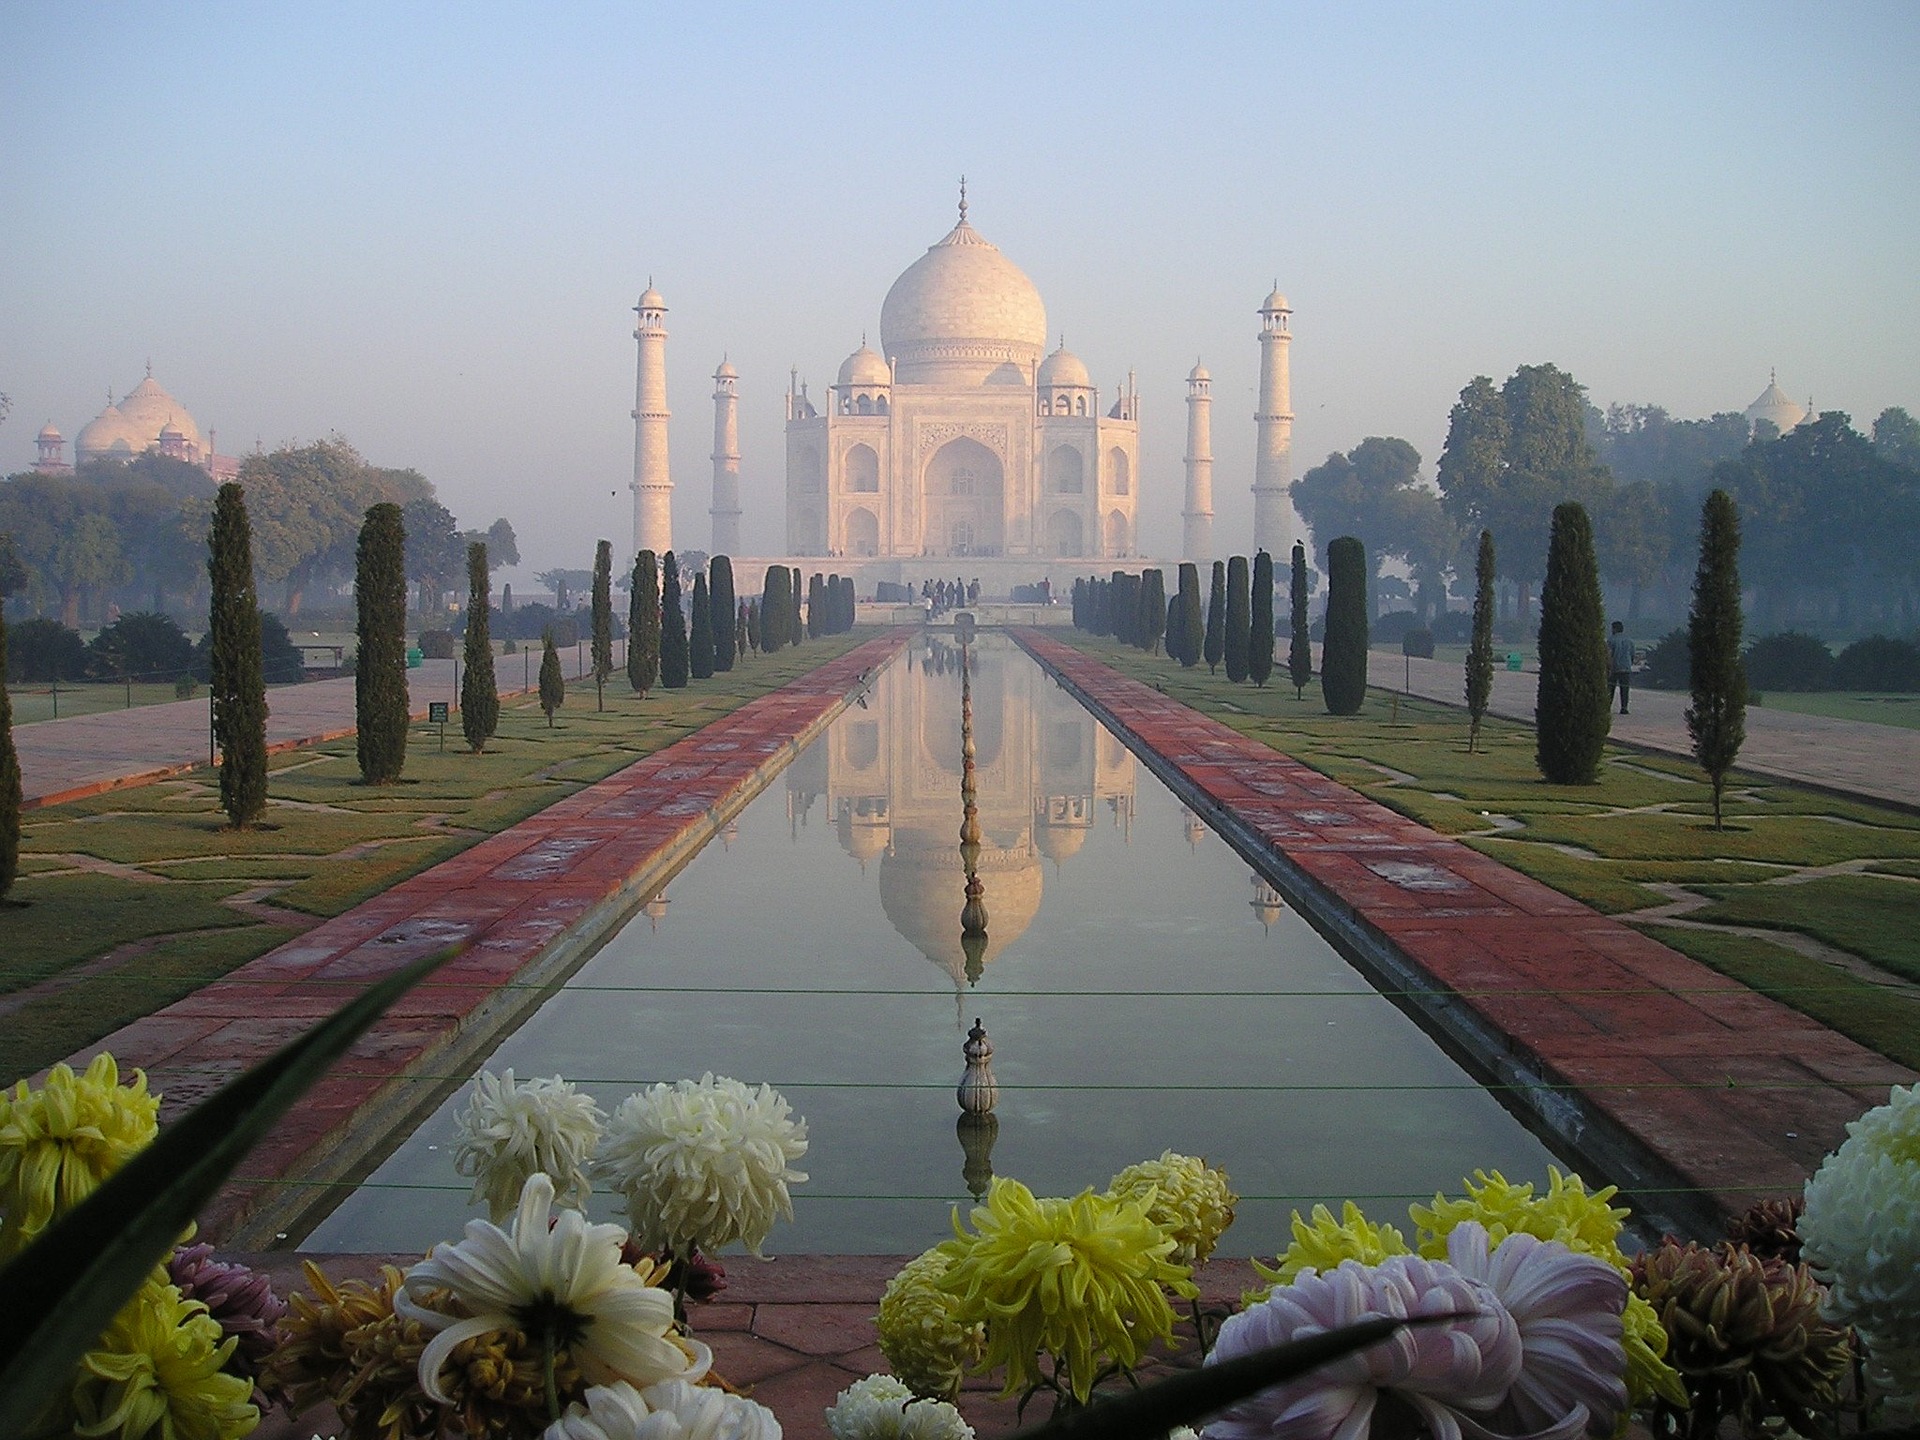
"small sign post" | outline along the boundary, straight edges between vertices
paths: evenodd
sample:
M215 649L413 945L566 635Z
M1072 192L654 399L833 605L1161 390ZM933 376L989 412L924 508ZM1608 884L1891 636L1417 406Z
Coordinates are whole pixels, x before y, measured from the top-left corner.
M450 702L429 702L429 723L439 726L439 751L444 754L445 728L449 718Z

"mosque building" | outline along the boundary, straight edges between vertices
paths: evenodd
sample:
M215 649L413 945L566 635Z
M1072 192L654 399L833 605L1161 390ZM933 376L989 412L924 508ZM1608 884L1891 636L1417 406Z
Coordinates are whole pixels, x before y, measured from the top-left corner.
M1805 421L1814 418L1811 399L1805 409L1798 405L1777 385L1777 374L1770 373L1769 386L1743 411L1750 425L1765 421L1773 425L1778 434L1784 435Z
M237 477L239 460L216 454L211 431L204 437L192 414L154 379L150 363L143 381L116 403L109 393L107 407L81 429L75 438L75 460L70 466L64 456L65 438L49 421L37 437L38 455L33 470L45 474L70 474L75 467L103 461L125 462L150 451L199 467L219 482Z

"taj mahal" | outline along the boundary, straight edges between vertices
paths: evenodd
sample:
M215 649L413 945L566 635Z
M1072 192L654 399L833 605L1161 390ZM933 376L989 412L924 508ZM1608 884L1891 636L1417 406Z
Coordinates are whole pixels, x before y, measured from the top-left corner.
M1082 361L1058 341L1050 352L1046 304L1028 276L969 222L963 180L956 224L896 278L881 305L878 350L862 339L818 401L793 372L785 393L785 545L791 563L853 575L864 594L878 581L957 575L981 578L989 595L1046 577L1059 587L1094 561L1147 564L1139 539L1141 400L1132 374L1104 395ZM1253 545L1284 556L1296 537L1291 505L1290 307L1276 287L1259 309L1261 354ZM661 552L673 547L666 391L666 303L651 283L638 303L633 547ZM715 372L710 551L740 560L739 375L724 360ZM1210 375L1197 364L1188 378L1182 559L1214 559Z

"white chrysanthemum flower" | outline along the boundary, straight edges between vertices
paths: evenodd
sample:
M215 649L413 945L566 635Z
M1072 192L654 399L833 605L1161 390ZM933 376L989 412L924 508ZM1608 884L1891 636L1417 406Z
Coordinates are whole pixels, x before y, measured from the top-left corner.
M973 1440L974 1432L955 1407L946 1401L918 1399L907 1385L891 1375L871 1375L840 1392L825 1418L835 1440Z
M670 1293L647 1284L620 1258L625 1235L617 1225L589 1223L579 1211L563 1210L553 1219L554 1182L542 1172L526 1181L512 1232L478 1219L468 1221L462 1243L436 1245L428 1258L410 1269L394 1298L394 1311L436 1333L418 1362L423 1393L441 1404L453 1403L439 1385L439 1372L457 1344L486 1332L515 1328L536 1339L550 1332L591 1384L621 1380L645 1386L669 1379L699 1379L712 1363L706 1346L674 1333L674 1301Z
M757 1257L776 1218L794 1218L788 1185L808 1178L790 1167L807 1149L805 1120L792 1118L789 1104L767 1084L754 1089L741 1082L709 1073L700 1080L660 1084L626 1098L614 1113L594 1167L596 1175L625 1198L638 1242L649 1249L668 1247L681 1256L697 1248L709 1254L738 1239Z
M511 1067L499 1075L483 1070L456 1124L454 1162L457 1173L474 1178L472 1201L486 1200L492 1222L501 1224L515 1211L527 1177L539 1172L554 1178L559 1205L583 1209L592 1189L586 1167L599 1143L604 1115L595 1101L559 1076L516 1083Z
M544 1431L542 1440L781 1440L782 1430L772 1411L746 1397L681 1381L665 1381L638 1390L623 1382L587 1389L585 1405L576 1402Z
M1805 1211L1799 1223L1803 1260L1829 1288L1823 1310L1832 1318L1855 1327L1867 1348L1869 1377L1894 1396L1920 1363L1909 1338L1920 1333L1920 1086L1892 1088L1888 1104L1871 1110L1847 1126L1849 1138L1825 1160L1805 1188Z

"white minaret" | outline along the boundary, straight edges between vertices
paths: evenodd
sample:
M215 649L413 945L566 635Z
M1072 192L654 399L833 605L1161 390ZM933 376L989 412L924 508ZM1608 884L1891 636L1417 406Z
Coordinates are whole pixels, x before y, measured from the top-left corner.
M1213 558L1213 515L1210 419L1211 402L1209 373L1197 361L1188 378L1187 399L1188 414L1183 559L1203 564Z
M672 548L672 481L670 476L666 393L664 299L650 284L635 309L639 319L634 335L638 345L635 410L631 413L636 425L634 477L634 550L650 549L660 556Z
M712 554L731 556L738 553L740 544L739 455L737 404L737 373L725 357L714 375L714 444L712 456Z
M1289 491L1291 472L1290 336L1287 317L1291 314L1286 298L1276 287L1261 307L1261 372L1257 426L1257 453L1253 491L1255 502L1254 539L1256 550L1264 549L1279 562L1292 551L1294 529Z

